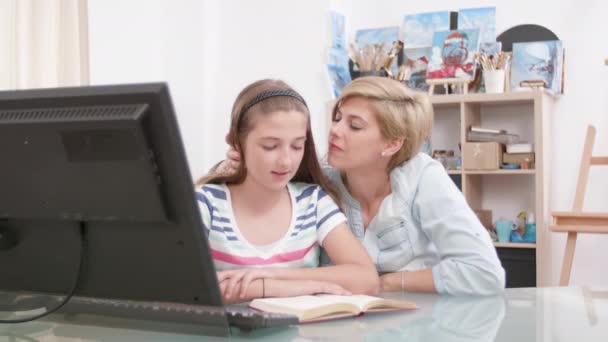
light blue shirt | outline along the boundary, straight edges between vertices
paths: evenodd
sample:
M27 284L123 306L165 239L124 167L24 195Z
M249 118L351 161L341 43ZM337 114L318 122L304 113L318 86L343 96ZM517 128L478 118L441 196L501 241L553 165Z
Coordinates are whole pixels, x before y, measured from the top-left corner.
M326 174L338 189L349 224L354 234L364 245L380 273L400 271L415 271L431 267L436 288L439 293L488 295L501 292L505 286L505 271L501 265L489 234L468 205L463 195L450 178L441 164L422 152L390 172L391 192L383 201L377 214L364 230L360 203L350 195L344 184L339 171L328 166L324 168ZM325 252L322 257L322 263L326 264L330 261Z

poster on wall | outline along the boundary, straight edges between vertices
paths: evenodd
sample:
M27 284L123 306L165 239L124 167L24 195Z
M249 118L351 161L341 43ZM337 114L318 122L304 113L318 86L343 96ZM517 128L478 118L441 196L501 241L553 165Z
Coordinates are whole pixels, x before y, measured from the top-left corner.
M427 79L462 78L471 80L474 76L476 65L474 54L479 50L479 29L463 30L441 31L436 32L433 36L432 52L426 75Z

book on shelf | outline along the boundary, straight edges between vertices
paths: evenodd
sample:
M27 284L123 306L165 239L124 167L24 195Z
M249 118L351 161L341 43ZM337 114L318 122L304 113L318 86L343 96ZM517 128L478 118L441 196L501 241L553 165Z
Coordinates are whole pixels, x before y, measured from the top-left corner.
M303 296L276 298L260 298L252 300L249 306L255 309L266 312L290 314L298 316L300 323L330 320L339 318L359 316L364 313L371 312L380 312L393 311L412 310L417 308L416 304L408 301L385 299L377 297L364 295L341 296L337 295L311 295L309 296Z
M472 131L468 131L466 136L467 140L471 142L496 142L504 144L511 144L519 142L519 135L507 133L489 133Z
M502 134L507 133L506 130L499 129L485 128L480 127L476 126L471 126L469 131L483 133L498 134Z

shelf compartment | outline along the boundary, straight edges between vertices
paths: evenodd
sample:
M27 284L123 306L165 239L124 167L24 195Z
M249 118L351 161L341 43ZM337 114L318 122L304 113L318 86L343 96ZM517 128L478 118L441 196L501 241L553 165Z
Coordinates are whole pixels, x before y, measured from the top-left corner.
M536 174L536 169L516 169L512 170L506 169L501 169L499 170L467 170L461 171L462 174L475 175L532 175Z
M494 242L494 246L498 248L516 248L535 249L537 244L533 243L512 243L510 242L506 243Z

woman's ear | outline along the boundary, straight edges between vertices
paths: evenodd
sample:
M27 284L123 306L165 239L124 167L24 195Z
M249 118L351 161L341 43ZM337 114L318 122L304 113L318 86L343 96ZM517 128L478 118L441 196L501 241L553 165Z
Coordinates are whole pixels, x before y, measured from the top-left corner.
M401 148L403 145L404 141L403 137L398 139L393 139L386 142L381 154L384 157L389 157L397 153Z

